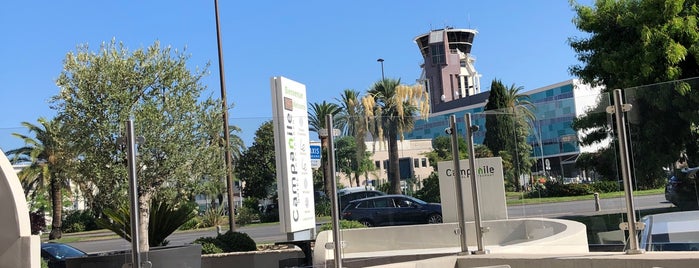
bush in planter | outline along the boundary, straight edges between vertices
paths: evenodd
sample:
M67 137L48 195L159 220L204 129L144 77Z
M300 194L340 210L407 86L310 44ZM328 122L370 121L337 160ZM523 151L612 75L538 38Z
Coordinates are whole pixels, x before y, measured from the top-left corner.
M172 204L156 198L151 201L148 231L149 246L153 247L160 246L165 246L169 242L165 239L181 226L196 216L195 207L193 203ZM129 208L125 203L117 209L104 209L103 213L106 215L106 218L99 218L95 220L98 226L110 230L128 241L131 241L130 217Z
M192 243L199 244L202 246L201 253L204 254L214 254L223 253L223 250L218 246L218 242L219 243L217 239L213 237L202 237L197 239Z
M257 250L257 246L254 240L244 233L229 231L216 237L200 237L193 242L202 245L202 254L212 254L226 252L234 252L253 251Z
M253 251L257 250L257 246L254 240L245 233L228 231L226 233L218 235L216 239L220 242L219 247L225 252Z

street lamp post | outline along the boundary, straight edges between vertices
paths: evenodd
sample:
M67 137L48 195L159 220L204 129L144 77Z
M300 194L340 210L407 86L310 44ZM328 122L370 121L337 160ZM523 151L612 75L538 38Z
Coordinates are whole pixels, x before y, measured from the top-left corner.
M235 213L232 168L232 162L230 148L230 144L227 100L224 73L224 69L220 28L218 4L218 0L214 0L215 8L216 29L218 49L219 76L221 91L223 128L224 128L223 138L225 143L224 150L227 190L229 225L229 229L231 232L235 231Z
M378 61L376 62L380 62L381 66L382 80L382 81L385 80L384 71L384 64L383 66L384 59L380 58L376 60Z

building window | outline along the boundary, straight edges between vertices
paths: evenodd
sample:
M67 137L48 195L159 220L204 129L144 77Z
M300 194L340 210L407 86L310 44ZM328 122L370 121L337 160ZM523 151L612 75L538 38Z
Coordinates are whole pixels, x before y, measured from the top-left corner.
M414 157L413 162L415 168L419 168L420 166L419 159L415 158Z
M422 158L421 161L422 167L427 167L427 158Z
M380 161L375 161L375 165L376 169L381 169Z
M445 54L444 47L443 43L436 43L430 45L430 50L433 64L445 64Z
M388 160L384 160L383 163L384 169L388 170L387 169L389 168L389 164Z

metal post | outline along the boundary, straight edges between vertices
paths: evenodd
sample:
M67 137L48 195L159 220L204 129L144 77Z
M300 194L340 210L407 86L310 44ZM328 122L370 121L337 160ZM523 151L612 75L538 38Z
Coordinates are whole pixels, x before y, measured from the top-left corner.
M450 127L447 132L451 135L452 153L454 170L453 175L456 192L457 203L457 211L458 229L460 240L461 251L460 254L469 254L467 243L465 226L464 211L461 175L460 159L459 155L458 138L458 129L456 125L456 115L450 115Z
M601 207L599 193L595 192L594 194L593 192L594 200L594 205L595 211L600 211L601 209Z
M628 254L640 254L644 252L639 246L639 242L635 231L642 229L642 225L638 226L636 221L635 210L633 195L633 189L630 176L631 173L630 166L629 154L625 123L626 121L625 112L630 110L631 106L628 104L623 104L622 93L620 89L613 90L614 106L608 108L607 111L614 113L616 121L616 128L619 144L620 165L624 187L628 222L625 226L623 222L621 226L628 229L629 239L629 244L630 248L625 252Z
M480 202L478 190L479 189L478 184L476 177L476 173L475 152L473 142L473 132L477 131L478 127L472 125L471 115L470 113L465 115L465 120L467 128L467 140L469 152L470 175L472 191L472 196L474 208L474 212L476 235L477 246L478 248L475 254L483 254L488 253L484 250L483 239L483 231L481 215L480 208Z
M233 185L232 166L232 161L230 147L230 137L228 117L228 111L226 93L223 58L222 51L222 45L220 27L218 5L218 0L214 0L215 8L216 27L218 50L219 76L221 91L222 108L223 118L222 117L224 131L223 136L225 144L224 149L226 176L227 190L229 229L231 231L235 231L235 210Z
M325 124L328 128L328 162L330 170L331 178L327 178L331 180L331 190L332 210L333 230L334 252L334 267L338 268L342 267L341 247L342 243L340 231L339 214L339 206L338 202L336 180L334 175L336 171L335 164L334 136L333 121L332 115L326 115Z
M140 238L139 233L139 220L138 213L139 215L138 196L138 187L136 173L136 150L134 132L133 120L129 119L126 123L127 161L128 168L129 184L130 189L129 193L130 203L130 223L131 233L132 255L132 267L141 267L141 263L139 242Z

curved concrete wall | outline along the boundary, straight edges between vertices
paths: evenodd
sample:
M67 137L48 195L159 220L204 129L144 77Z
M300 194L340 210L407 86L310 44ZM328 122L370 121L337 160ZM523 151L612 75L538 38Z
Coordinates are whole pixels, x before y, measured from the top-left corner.
M414 259L419 255L427 255L450 254L460 252L460 238L455 231L459 229L457 223L446 223L442 224L433 224L353 229L343 230L341 235L344 242L343 259L349 261L361 259L388 258L395 260L400 256L406 256ZM522 219L487 221L482 225L489 230L483 234L485 249L495 253L531 253L540 252L564 254L589 252L585 224L566 220L535 218ZM317 235L314 251L314 265L322 266L327 264L327 260L332 260L334 256L332 247L326 248L326 244L332 241L332 231L323 231ZM466 226L468 250L477 250L477 243L475 237L475 226L473 222L467 222Z
M39 237L31 234L31 228L28 209L21 185L13 168L2 150L0 150L0 206L2 206L2 213L0 217L0 250L0 267L17 267L40 268L40 241Z

